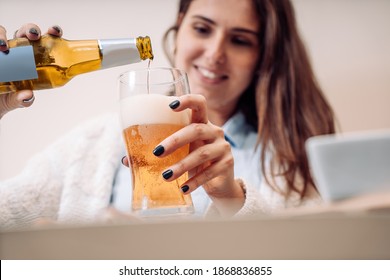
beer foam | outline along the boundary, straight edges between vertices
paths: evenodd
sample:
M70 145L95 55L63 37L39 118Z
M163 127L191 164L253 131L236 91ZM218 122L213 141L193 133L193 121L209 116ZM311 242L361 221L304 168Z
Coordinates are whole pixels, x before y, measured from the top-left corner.
M190 120L190 110L187 109L181 112L175 112L168 106L172 101L176 100L176 96L166 96L158 94L145 94L141 95L130 96L125 98L120 101L120 106L122 123L123 129L133 125L152 124L189 124Z

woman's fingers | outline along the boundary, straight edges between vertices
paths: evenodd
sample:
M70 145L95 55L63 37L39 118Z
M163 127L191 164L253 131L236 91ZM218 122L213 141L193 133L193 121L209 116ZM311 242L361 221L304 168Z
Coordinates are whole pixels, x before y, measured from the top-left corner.
M121 160L121 161L124 166L129 167L130 163L129 165L129 160L127 156L123 156Z
M25 37L29 39L30 40L38 40L41 36L41 30L36 24L30 23L26 23L28 24L25 24L19 29L14 33L14 38ZM63 33L62 28L57 25L52 25L54 26L49 27L47 31L47 33L54 36L61 37Z
M162 141L159 145L163 147L165 156L170 154L179 148L187 144L191 143L195 141L205 141L205 143L209 143L214 142L218 138L224 139L224 134L223 130L219 127L210 124L193 123L179 130ZM158 156L163 154L161 153L155 153ZM158 150L158 146L154 151Z
M224 197L225 188L213 188L212 186L217 186L224 185L228 178L233 181L233 172L229 171L234 167L234 160L232 156L227 156L220 159L217 163L208 165L207 167L200 169L197 173L190 177L188 181L184 184L189 187L184 193L189 193L193 191L199 187L199 186L203 186L208 194L214 197ZM209 182L213 181L212 185L209 188Z
M22 90L14 94L18 97L16 97L18 104L19 102L19 107L30 107L33 103L35 99L35 97L32 90Z
M233 160L230 144L225 140L223 130L219 127L211 124L193 123L181 129L165 139L158 145L154 151L155 156L165 157L174 152L179 148L190 143L190 153L185 158L163 171L163 177L169 181L176 179L186 172L190 171L191 179L186 184L190 188L184 192L191 192L199 186L203 185L221 175L225 178L229 176L224 173L232 174ZM217 183L214 181L214 185Z
M198 187L207 183L222 175L225 179L225 172L230 174L233 172L230 171L233 166L234 161L230 149L229 144L222 142L218 144L211 144L205 145L196 150L180 161L168 168L163 174L168 171L170 172L170 176L167 181L173 180L179 177L187 171L191 171L191 178L185 183L190 187L190 191L192 191Z
M0 118L7 113L15 109L19 108L28 107L32 105L35 99L33 92L30 90L23 90L10 94L0 95Z
M173 171L173 176L169 178L169 181L175 179L179 177L184 173L191 170L195 170L202 166L207 165L205 164L212 163L217 164L216 162L224 156L225 154L230 152L230 145L226 142L221 141L218 143L208 144L204 145L193 151L187 156L183 159L170 167L168 168Z
M14 32L14 38L18 38L23 37L27 38L30 40L38 40L41 36L41 30L36 24L30 23L26 23L28 24L25 24L20 28ZM6 29L4 26L0 25L0 51L5 52L9 51L8 50L8 45L7 41L8 41ZM48 28L48 29L47 33L53 36L62 37L63 33L63 32L62 28L57 25L53 25L52 27Z
M4 27L0 25L0 51L2 51L3 52L8 50L7 38L6 33L7 33L5 27Z
M15 31L14 36L14 38L18 38L23 37L27 38L30 40L37 40L40 38L41 32L40 28L35 24L31 23L26 23L28 24L24 24L22 27Z
M12 94L8 94L8 98L6 106L11 110L18 108L27 107L31 106L35 99L35 97L32 91L30 90L22 90Z
M57 25L53 25L55 26L50 27L47 32L47 33L52 35L54 36L61 37L63 35L63 31L61 27Z
M208 123L207 112L206 100L202 95L192 94L187 94L189 95L184 95L177 98L177 100L173 101L170 105L171 108L175 111L181 111L187 109L191 109L192 113L192 117L191 122L194 123Z
M183 159L170 167L162 173L164 179L170 181L176 179L186 172L189 172L191 177L182 188L183 192L190 192L200 186L212 181L216 182L215 178L218 177L231 179L227 173L232 174L233 162L230 145L226 142L222 128L214 125L209 122L207 116L207 105L204 96L192 94L181 96L170 104L171 109L175 111L181 111L186 109L190 109L192 113L191 124L181 129L165 139L157 146L153 152L155 156L164 157L169 155L185 145L190 144L190 153Z

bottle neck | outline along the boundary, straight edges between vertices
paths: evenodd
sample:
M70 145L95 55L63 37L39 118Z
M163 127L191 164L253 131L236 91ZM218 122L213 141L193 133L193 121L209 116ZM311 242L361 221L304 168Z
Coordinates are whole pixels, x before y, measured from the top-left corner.
M103 69L118 66L139 62L141 61L140 53L137 47L135 38L128 38L126 39L106 39L98 40L98 42L102 58L101 68Z

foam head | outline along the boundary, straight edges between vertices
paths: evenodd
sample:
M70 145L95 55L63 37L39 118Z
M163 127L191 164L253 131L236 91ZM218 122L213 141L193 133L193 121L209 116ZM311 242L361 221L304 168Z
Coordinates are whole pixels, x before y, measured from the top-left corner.
M188 109L180 112L174 112L168 105L177 98L174 96L166 96L158 94L142 94L127 97L122 99L120 102L120 106L122 123L122 127L126 128L133 125L152 124L179 124L186 125L190 123L190 112Z

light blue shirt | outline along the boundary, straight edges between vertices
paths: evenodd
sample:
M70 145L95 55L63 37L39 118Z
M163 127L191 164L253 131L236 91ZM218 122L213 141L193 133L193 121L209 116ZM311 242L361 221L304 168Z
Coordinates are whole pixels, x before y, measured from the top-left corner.
M242 178L246 184L250 184L252 187L259 188L262 180L260 162L260 146L256 150L257 133L250 125L246 123L243 113L237 113L224 124L223 129L225 133L225 139L231 144L234 161L234 168L235 178ZM131 208L131 199L132 191L130 170L121 164L117 172L113 188L112 201L113 206L122 211L129 212ZM210 199L202 187L200 187L191 193L192 198L195 210L195 215L203 215L212 201ZM122 154L126 154L125 149Z

